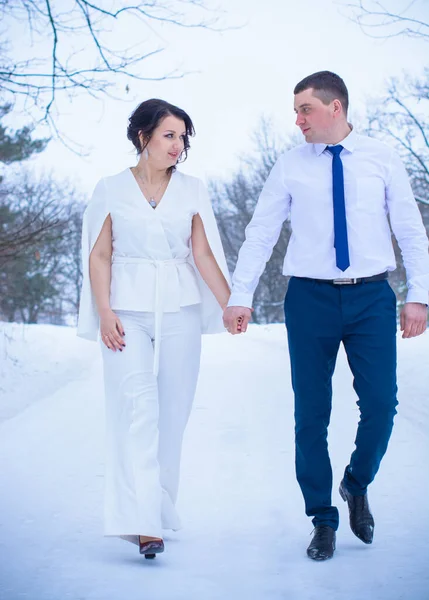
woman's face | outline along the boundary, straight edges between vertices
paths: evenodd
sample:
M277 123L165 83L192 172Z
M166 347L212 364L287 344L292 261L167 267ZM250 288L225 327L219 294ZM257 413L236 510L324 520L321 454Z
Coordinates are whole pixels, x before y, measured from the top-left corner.
M184 148L184 142L186 131L185 122L174 116L168 114L160 123L154 131L150 140L146 147L149 157L150 162L155 166L161 169L166 169L176 164Z

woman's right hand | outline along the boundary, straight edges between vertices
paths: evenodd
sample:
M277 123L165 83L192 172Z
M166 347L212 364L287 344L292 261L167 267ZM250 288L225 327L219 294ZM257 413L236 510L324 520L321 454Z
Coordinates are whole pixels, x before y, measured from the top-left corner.
M116 352L116 350L122 351L125 346L123 339L125 333L119 317L110 309L108 309L100 314L100 330L101 338L106 347Z

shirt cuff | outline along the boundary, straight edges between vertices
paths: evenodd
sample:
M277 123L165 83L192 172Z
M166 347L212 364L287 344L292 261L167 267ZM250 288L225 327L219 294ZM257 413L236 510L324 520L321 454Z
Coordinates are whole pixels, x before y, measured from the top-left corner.
M423 305L428 305L429 301L429 295L427 290L415 288L412 288L408 290L406 301L407 303L411 302L425 304Z
M228 303L228 307L233 306L239 306L243 307L252 308L253 298L253 294L249 293L245 293L233 292L230 297Z

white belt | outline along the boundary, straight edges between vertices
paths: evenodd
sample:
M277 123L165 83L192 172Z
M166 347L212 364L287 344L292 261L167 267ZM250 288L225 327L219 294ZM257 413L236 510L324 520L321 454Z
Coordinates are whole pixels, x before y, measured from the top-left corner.
M184 264L190 262L186 259L175 259L159 260L136 257L118 256L113 254L112 263L119 264L135 263L142 264L150 264L156 267L155 305L155 333L154 356L153 373L156 377L158 375L161 337L161 331L163 311L163 300L165 280L165 266Z

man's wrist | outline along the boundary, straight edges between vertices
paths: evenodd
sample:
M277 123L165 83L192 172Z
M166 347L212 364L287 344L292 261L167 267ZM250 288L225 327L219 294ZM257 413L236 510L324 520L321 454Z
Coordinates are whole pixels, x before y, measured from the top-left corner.
M423 302L415 301L411 301L407 300L404 304L404 306L408 304L417 304L426 307L427 309L429 305L427 303Z
M415 303L422 304L428 307L429 301L428 292L424 290L420 289L414 289L412 288L408 291L406 299L406 303Z
M253 294L236 292L232 292L228 302L228 307L232 307L237 306L251 309L253 301Z

